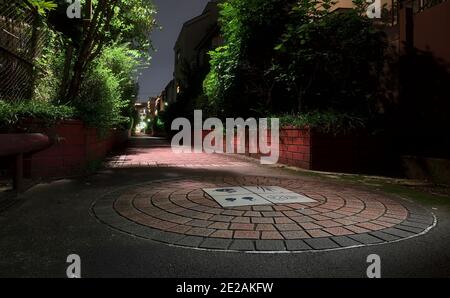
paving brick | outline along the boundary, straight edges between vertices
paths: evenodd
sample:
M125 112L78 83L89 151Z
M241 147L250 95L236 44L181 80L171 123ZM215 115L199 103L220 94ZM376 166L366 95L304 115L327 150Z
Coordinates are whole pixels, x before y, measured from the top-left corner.
M318 212L310 209L307 209L303 210L298 210L296 211L304 215L312 215L320 213Z
M175 244L184 246L197 247L206 239L203 237L191 236L187 236L175 242Z
M278 211L288 211L292 210L292 208L287 206L280 205L276 205L272 207L275 209L273 210Z
M285 217L275 217L274 220L275 218L275 223L280 224L294 224L295 222L289 218Z
M360 223L356 224L356 226L361 227L365 229L373 231L380 230L384 229L385 227L381 225L379 225L369 222L363 222L365 223Z
M252 217L251 220L252 223L255 223L260 224L258 223L265 224L270 224L274 223L274 219L273 218L257 217Z
M249 217L247 216L252 217L260 217L263 215L259 212L255 211L248 211L244 213L244 216Z
M322 230L326 231L326 232L336 236L349 235L354 234L355 233L351 231L346 229L343 227L331 227L329 228L325 228Z
M308 216L294 216L296 217L291 217L292 220L298 223L300 223L311 222L315 220Z
M388 217L402 220L406 218L405 217L404 215L400 215L387 212L385 216Z
M281 233L285 239L301 239L310 238L310 236L304 231L283 231L285 232L281 232Z
M343 225L351 225L356 224L356 222L343 218L339 219L335 219L334 221L335 221L342 224Z
M233 236L233 231L231 230L218 230L216 231L210 235L209 236L209 237L220 238L232 238Z
M362 233L364 234L349 235L350 238L359 242L363 244L373 244L382 242L384 241L371 235L367 233Z
M298 225L302 227L302 228L307 230L312 229L319 229L323 227L321 226L320 226L314 223L310 222L306 222L304 223L298 223Z
M345 228L353 232L358 234L359 233L363 233L370 232L370 230L360 227L353 225L349 225L351 226L345 226Z
M314 215L310 215L310 217L316 220L321 221L325 220L329 220L331 218L322 215L320 214L316 214Z
M285 211L282 213L288 217L297 217L301 215L296 211Z
M154 240L162 242L171 244L176 242L180 240L186 236L179 234L168 232L161 232L163 233L159 233L153 236L151 239Z
M405 226L409 226L413 227L422 228L424 229L429 227L430 225L431 224L417 222L407 221L409 220L401 222L401 225Z
M230 225L230 229L235 230L254 230L255 228L255 224L241 223L233 223Z
M278 211L264 211L262 212L261 212L263 216L268 217L281 217L285 215L282 212Z
M275 231L276 229L274 225L272 224L257 224L256 226L256 230L261 231Z
M382 231L376 231L369 233L369 234L381 239L385 241L393 241L399 239L400 239L400 237L385 233Z
M322 221L322 220L320 221L316 221L317 224L324 227L336 227L341 226L343 225L339 223L332 220L326 220Z
M250 217L236 217L231 221L234 223L250 223Z
M211 238L207 238L199 247L203 248L216 249L220 249L225 250L229 247L233 240L229 239L223 239Z
M275 224L275 227L280 231L294 231L301 230L301 228L296 224Z
M158 230L153 229L149 227L143 226L137 226L139 227L135 227L132 231L132 234L143 238L149 239L153 239L157 234L163 233L165 233Z
M245 240L235 239L237 240L233 240L232 244L229 247L230 250L247 251L251 251L255 250L255 246L254 241L250 240Z
M244 211L232 210L226 210L222 212L221 215L228 216L242 216L244 213Z
M184 234L186 232L192 228L190 226L182 225L179 225L172 227L166 230L168 231L178 233Z
M225 222L216 222L207 227L213 229L218 229L225 230L229 228L230 224Z
M414 233L418 234L424 231L424 229L422 228L413 227L402 225L396 225L395 228L398 229Z
M206 227L214 223L215 222L210 221L195 219L185 224L195 227Z
M362 244L346 236L338 236L336 237L332 237L331 239L335 242L342 247L346 247L360 245Z
M232 222L230 221L235 217L233 216L219 215L215 215L211 217L208 219L211 221L228 222Z
M332 236L332 235L320 229L310 229L312 230L307 230L307 232L310 236L314 238L325 237Z
M292 251L297 251L310 250L311 248L311 247L301 240L285 240L285 243L287 250Z
M202 228L196 227L187 231L185 234L190 235L206 237L212 234L212 233L216 231L215 229Z
M383 226L384 228L385 226L385 228L394 226L394 224L393 223L385 222L378 220L373 220L372 223Z
M270 206L254 206L251 208L255 211L273 211L274 209Z
M260 235L260 232L258 231L235 231L234 234L234 238L237 239L259 239Z
M331 240L330 238L318 238L314 239L305 239L304 241L310 246L314 249L318 250L320 249L324 249L339 248L339 245Z
M388 229L384 229L383 232L386 233L403 238L409 237L415 235L415 233L411 233L411 232L401 230L394 228L386 228Z
M286 248L284 242L285 241L277 240L257 240L255 241L256 247L256 249L260 251L282 251L286 250Z
M430 224L433 222L433 218L430 216L418 216L410 215L412 216L408 217L408 221L417 222L425 223Z
M275 240L278 239L284 239L282 235L279 232L275 231L261 231L261 239Z

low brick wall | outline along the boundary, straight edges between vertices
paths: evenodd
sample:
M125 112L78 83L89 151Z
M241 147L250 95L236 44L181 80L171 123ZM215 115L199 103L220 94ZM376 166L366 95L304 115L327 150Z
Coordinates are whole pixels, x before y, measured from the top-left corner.
M289 128L280 128L279 144L280 154L279 159L279 163L289 165L295 166L307 169L312 169L311 146L311 133L309 129ZM259 158L264 155L260 153L250 153L248 137L248 131L246 134L245 151L245 155L251 157L260 159ZM237 148L239 144L239 140L236 135L234 138L235 148L235 152L237 152ZM211 131L205 131L203 133L203 140ZM268 135L268 142L271 146L271 136L269 130ZM224 136L224 151L226 151L226 136Z
M386 139L366 136L334 136L318 133L306 128L285 127L280 129L279 144L280 154L278 163L302 168L312 170L357 173L385 173L394 171L390 167L395 167L397 162L393 156L396 156L390 151L389 144ZM249 153L248 136L248 132L246 135L246 151L245 155L260 159L261 153ZM204 138L211 131L203 131ZM235 153L238 141L235 135ZM224 136L224 146L226 146L226 139ZM270 131L267 138L270 142Z
M287 128L280 129L279 142L279 146L280 154L278 163L299 167L306 169L312 169L311 146L311 133L309 129ZM245 155L255 158L259 158L263 155L259 153L249 153L248 138L246 141L246 151ZM271 136L269 130L268 135L268 144L271 145ZM234 143L237 143L236 139Z
M311 143L311 133L309 129L285 128L280 130L280 154L279 163L284 164L300 167L306 169L312 169Z
M129 132L125 130L113 130L103 136L98 133L97 129L86 127L81 121L71 120L60 122L54 127L45 129L47 135L56 142L52 146L25 159L25 175L31 178L59 178L77 176L84 174L87 170L105 157L113 148L124 144L128 138Z

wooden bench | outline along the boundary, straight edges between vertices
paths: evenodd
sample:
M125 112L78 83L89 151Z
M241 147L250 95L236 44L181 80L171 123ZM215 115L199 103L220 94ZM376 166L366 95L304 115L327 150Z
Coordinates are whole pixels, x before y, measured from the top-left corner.
M51 144L49 137L45 135L41 134L34 133L32 134L0 134L0 157L8 157L10 156L14 158L15 166L14 165L13 187L17 192L21 192L23 189L23 158L24 154L31 154L42 150L50 146Z

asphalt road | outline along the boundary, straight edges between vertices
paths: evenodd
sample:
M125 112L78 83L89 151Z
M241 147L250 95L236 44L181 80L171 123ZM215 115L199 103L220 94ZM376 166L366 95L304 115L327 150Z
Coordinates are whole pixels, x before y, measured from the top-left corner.
M135 238L111 229L97 221L90 213L90 206L96 199L119 186L131 185L156 179L189 176L194 174L213 175L233 174L233 170L219 169L205 171L189 169L130 169L112 170L108 169L88 178L73 180L63 180L35 186L20 198L17 205L0 214L0 277L66 277L66 259L69 254L78 254L81 258L82 277L158 277L201 278L212 277L229 278L252 277L257 278L268 277L272 278L285 277L366 277L367 264L366 259L369 254L378 254L381 258L381 267L382 277L450 277L450 211L446 206L433 211L439 220L437 226L425 235L396 243L326 252L308 252L293 254L248 254L244 253L203 251L185 248L173 247L161 243Z

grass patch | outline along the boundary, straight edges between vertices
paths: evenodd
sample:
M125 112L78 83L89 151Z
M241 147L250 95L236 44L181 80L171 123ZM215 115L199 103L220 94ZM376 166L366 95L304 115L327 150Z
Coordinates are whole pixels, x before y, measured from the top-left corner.
M306 171L294 171L298 174L299 173L304 176L314 177L328 180L329 181L338 182L356 186L363 186L369 189L371 189L413 200L418 203L427 207L441 207L450 208L450 195L441 194L437 194L415 188L413 185L405 185L403 179L388 178L380 177L371 177L355 174L325 173Z

